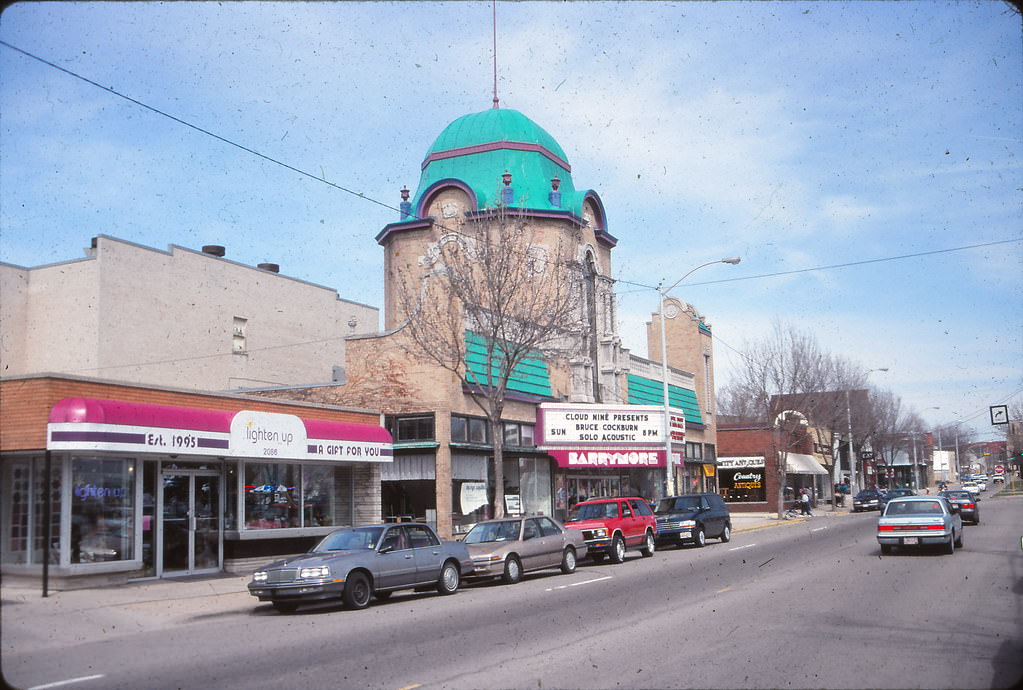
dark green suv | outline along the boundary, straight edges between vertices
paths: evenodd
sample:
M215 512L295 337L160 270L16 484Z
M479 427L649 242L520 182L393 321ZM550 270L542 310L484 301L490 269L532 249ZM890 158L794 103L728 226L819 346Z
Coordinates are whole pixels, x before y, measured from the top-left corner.
M732 529L729 510L721 497L714 492L665 497L657 503L655 511L657 522L657 544L674 544L680 547L687 542L699 547L705 546L707 537L718 538L723 542L730 541Z

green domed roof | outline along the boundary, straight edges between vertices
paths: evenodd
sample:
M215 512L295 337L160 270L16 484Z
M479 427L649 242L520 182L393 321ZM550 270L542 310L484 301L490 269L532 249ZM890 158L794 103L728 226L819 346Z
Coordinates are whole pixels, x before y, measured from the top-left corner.
M564 160L566 157L561 147L550 134L519 111L508 109L493 108L488 110L463 116L448 125L431 146L428 154L497 141L509 141L539 144Z
M475 195L478 208L494 207L500 199L503 172L512 174L513 206L532 209L568 211L580 215L584 193L576 192L571 176L571 168L561 147L547 131L516 110L494 108L460 117L445 128L431 146L423 163L421 178L411 206L419 214L424 196L443 181L457 182L469 188ZM560 179L561 204L555 207L549 199L554 176Z

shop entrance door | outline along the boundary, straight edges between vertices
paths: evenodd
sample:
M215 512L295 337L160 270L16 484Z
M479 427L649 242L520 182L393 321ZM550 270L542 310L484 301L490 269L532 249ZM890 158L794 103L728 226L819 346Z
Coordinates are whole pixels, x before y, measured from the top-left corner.
M220 474L199 471L185 472L177 471L163 473L163 489L161 519L161 535L162 575L170 576L219 571L221 567L222 539L221 521Z

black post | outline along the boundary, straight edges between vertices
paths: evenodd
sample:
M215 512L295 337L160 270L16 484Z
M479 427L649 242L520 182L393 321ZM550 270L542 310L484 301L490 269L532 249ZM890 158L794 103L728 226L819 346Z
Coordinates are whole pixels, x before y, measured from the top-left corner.
M45 453L45 490L46 494L45 509L45 516L42 579L42 598L48 597L48 583L52 536L52 461L51 452L48 448Z

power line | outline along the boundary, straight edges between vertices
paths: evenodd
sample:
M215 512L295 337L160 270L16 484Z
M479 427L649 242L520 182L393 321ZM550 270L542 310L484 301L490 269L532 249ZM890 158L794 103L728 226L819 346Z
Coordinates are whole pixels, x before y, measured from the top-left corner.
M401 209L380 201L274 158L170 114L52 62L17 47L0 39L0 44L30 58L132 103L245 152L356 197L390 210L404 213ZM1023 241L1023 237L958 247L943 249L822 266L763 274L687 283L687 287L692 287L775 277L894 261ZM657 290L656 286L619 278L616 283L631 285L644 290ZM434 220L434 225L441 229L464 236L460 229L448 227ZM407 214L416 220L424 220L413 214ZM545 263L553 264L549 259L540 259ZM535 261L537 257L528 257Z
M902 260L940 254L956 252L1011 243L1023 242L1023 238L1013 238L969 245L884 257L792 270L746 276L725 278L697 282L685 283L685 287L691 287L768 278L820 271L831 270L878 263ZM645 289L656 290L654 286L618 278L617 282L635 286ZM638 292L638 290L628 292Z
M37 61L141 107L151 111L243 151L309 178L316 180L341 191L352 195L391 210L400 212L399 209L355 191L332 182L231 140L200 127L122 93L113 88L100 84L93 80L19 48L4 41L0 40L0 44Z

